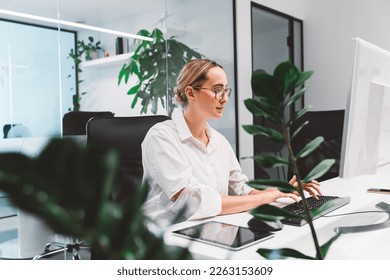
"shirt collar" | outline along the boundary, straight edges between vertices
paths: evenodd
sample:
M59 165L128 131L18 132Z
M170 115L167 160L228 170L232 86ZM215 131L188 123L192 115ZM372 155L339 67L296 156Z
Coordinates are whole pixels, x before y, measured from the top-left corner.
M174 122L178 130L179 136L181 141L183 141L192 137L194 137L193 136L186 122L182 111L180 110L175 110L172 115L172 119ZM213 133L211 128L207 122L206 125L206 132L209 138L211 139Z

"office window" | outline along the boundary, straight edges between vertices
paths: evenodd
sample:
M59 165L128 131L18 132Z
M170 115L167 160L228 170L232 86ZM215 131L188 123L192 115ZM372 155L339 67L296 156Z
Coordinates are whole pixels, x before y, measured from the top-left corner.
M3 138L26 137L59 136L61 127L61 114L71 106L71 94L64 89L74 88L75 78L71 65L66 63L67 51L75 45L75 33L71 32L49 28L12 21L0 20L0 36L3 42L0 47L0 127L5 128ZM60 39L62 48L58 44ZM60 69L60 59L62 63Z

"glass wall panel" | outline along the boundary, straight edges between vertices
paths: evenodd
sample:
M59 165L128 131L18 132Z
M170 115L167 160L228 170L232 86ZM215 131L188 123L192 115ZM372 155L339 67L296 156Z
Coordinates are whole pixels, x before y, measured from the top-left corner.
M138 84L138 80L133 74L126 82L123 78L118 84L120 70L135 48L134 40L114 33L118 31L135 34L144 28L150 32L156 29L162 30L165 40L175 35L177 40L183 43L207 57L215 60L223 66L227 73L230 87L235 88L234 66L233 9L232 1L218 0L212 2L203 0L195 5L193 1L164 0L130 1L121 0L105 1L82 1L70 0L46 1L34 5L27 1L16 1L6 0L2 8L35 16L44 17L44 20L10 16L6 16L30 25L20 24L27 34L21 35L14 30L10 31L9 23L1 25L2 38L7 38L8 44L2 44L2 64L9 64L12 57L14 65L28 67L28 71L23 72L22 68L15 69L11 73L2 65L1 81L2 95L0 123L2 127L8 123L21 123L28 126L28 132L24 135L36 137L61 135L61 119L66 112L74 110L89 111L112 111L117 116L140 115L142 108L142 95L135 101L136 93L128 94L130 89ZM214 127L221 131L235 147L235 97L228 104L223 119L212 123ZM76 58L81 60L76 64L71 54L80 47L79 42L90 43L89 38L93 38L93 44L99 43L99 51L92 61L87 61L85 55ZM154 108L151 103L144 112L148 113L169 114L169 98L162 97ZM67 25L73 23L106 29L98 31L78 26ZM118 37L122 37L122 50L118 50ZM167 94L167 87L157 89ZM158 64L165 69L164 61ZM9 72L13 75L12 79L8 76Z
M1 14L0 25L0 34L2 41L0 56L1 71L0 76L1 85L0 102L1 106L0 117L0 126L3 130L2 138L31 137L51 136L60 135L60 127L59 86L60 82L59 57L63 55L58 47L58 30L54 27L38 24L37 20L29 20L24 17L5 14ZM63 37L65 43L74 41L74 33L66 32ZM48 9L45 14L50 14L56 16L56 9ZM25 8L21 13L25 14Z
M154 95L162 95L156 104L150 103L148 107L144 108L142 87L137 100L134 88L139 82L136 76L129 76L128 80L119 79L121 69L133 54L137 44L120 32L135 34L142 30L153 31L159 29L165 41L175 35L176 40L222 65L227 73L229 85L234 90L221 120L211 121L211 125L225 135L235 150L236 146L235 86L233 0L194 1L186 0L115 0L107 1L85 0L43 0L39 1L21 0L2 0L0 10L0 97L0 128L7 128L7 139L3 139L5 135L0 135L0 152L20 152L33 157L38 154L49 138L62 135L62 118L65 113L75 110L86 111L111 111L117 116L133 116L143 114L170 114L167 81L169 56L164 48L161 54L162 60L156 65L165 77L154 85ZM100 50L89 60L85 55L75 56L75 51L81 47L80 42L98 44ZM0 193L0 218L5 209L9 210L9 202L3 193ZM23 257L18 250L7 255L11 257ZM32 238L38 233L31 227L32 232L22 233ZM43 234L41 240L45 242L55 241ZM44 247L39 244L33 244L38 251ZM42 228L38 220L33 226ZM11 206L15 216L17 210ZM17 223L11 228L19 228ZM20 232L14 234L22 236Z
M214 60L223 66L227 74L229 87L233 88L233 93L225 107L223 119L210 121L211 126L220 131L229 141L235 150L236 145L235 96L234 55L234 38L233 5L232 1L220 0L215 0L211 1L205 0L198 0L197 2L186 0L167 0L168 15L167 22L167 37L176 36L176 39L210 59Z

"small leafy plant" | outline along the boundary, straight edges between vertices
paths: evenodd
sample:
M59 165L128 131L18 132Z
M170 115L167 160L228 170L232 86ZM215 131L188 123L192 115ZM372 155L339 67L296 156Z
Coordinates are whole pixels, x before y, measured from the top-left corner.
M148 107L151 106L150 111L156 115L159 101L164 109L166 105L169 117L176 106L173 101L174 93L174 88L178 74L186 62L194 58L202 58L201 54L172 37L165 39L162 31L156 28L152 32L142 29L136 34L153 38L153 41L147 41L135 40L136 50L129 60L125 63L119 73L118 80L118 86L123 80L127 85L129 77L135 75L139 81L127 91L127 95L134 95L131 107L133 110L139 99L141 99L141 113L148 113Z
M87 92L79 93L79 85L84 81L80 79L80 75L83 71L79 66L82 61L83 54L85 56L85 60L88 61L92 59L92 57L97 56L99 51L103 49L100 47L101 42L99 41L95 42L94 38L89 35L87 43L83 40L77 40L77 49L71 49L67 57L73 59L75 65L71 68L76 71L77 75L77 86L75 95L73 95L73 111L80 111L80 106L81 96L85 95ZM68 78L72 76L73 75L68 75Z
M85 60L88 61L92 59L94 55L94 54L98 54L99 51L102 50L101 45L100 47L101 42L99 41L95 42L94 37L90 36L89 35L87 43L83 40L78 40L77 43L77 53L75 50L71 49L69 56L73 58L74 59L76 64L80 64L82 55L86 56L85 57Z
M297 159L305 157L314 151L323 141L323 137L318 137L314 139L305 146L295 155L291 145L291 141L301 130L307 123L306 121L294 131L290 131L293 124L309 110L308 108L303 108L292 115L292 117L285 113L287 108L292 106L303 97L308 87L303 84L312 76L313 71L302 72L292 63L288 61L280 64L276 67L272 75L258 71L252 74L251 83L254 96L244 101L247 108L255 117L262 117L276 124L279 129L274 129L255 124L242 126L250 135L262 135L270 139L279 143L283 143L287 149L289 158L287 160L281 157L264 154L253 155L253 160L263 168L271 168L281 166L289 166L297 178L298 188L296 189L288 183L282 180L255 179L248 182L249 185L257 189L265 189L271 187L275 187L284 192L293 192L298 191L303 200L303 204L305 211L304 219L308 222L316 250L316 256L314 257L305 255L295 250L287 248L277 249L259 249L257 252L262 256L269 259L280 258L289 258L287 257L310 259L324 259L328 251L331 244L340 236L336 235L320 247L313 223L312 217L327 209L332 206L332 201L326 203L318 209L310 211L307 205L302 185L302 182L309 182L324 175L334 163L335 159L324 159L304 178L302 178L297 167ZM274 221L283 217L301 217L296 215L286 212L281 209L271 205L263 205L251 211L251 214L256 218L269 221Z

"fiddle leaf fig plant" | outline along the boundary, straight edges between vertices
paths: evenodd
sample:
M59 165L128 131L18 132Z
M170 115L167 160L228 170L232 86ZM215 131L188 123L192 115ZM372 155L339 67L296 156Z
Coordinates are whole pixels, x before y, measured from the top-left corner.
M179 41L174 36L166 39L162 31L156 28L152 32L142 29L136 34L153 38L153 41L135 40L136 48L134 53L120 70L118 78L118 86L123 81L127 84L129 80L130 76L134 76L139 80L126 93L134 96L131 106L132 110L139 101L142 107L140 113L147 113L150 105L150 110L153 114L157 113L159 102L163 108L167 107L168 114L170 117L175 107L173 100L174 96L174 88L178 74L186 62L195 58L200 58L203 56L198 52Z
M111 259L191 259L188 250L178 247L165 245L163 238L149 229L153 223L144 214L141 207L146 198L148 190L147 186L137 187L134 195L130 197L123 203L116 202L112 199L113 189L122 179L119 169L119 156L115 151L108 153L107 157L102 157L94 146L82 147L71 139L53 139L35 159L18 153L0 153L0 189L7 194L15 206L39 217L57 233L79 239L90 245L96 255L101 256L107 256Z
M304 83L313 75L312 71L301 71L292 63L287 61L279 64L271 75L263 71L257 71L252 74L251 82L253 97L244 101L246 108L255 116L261 116L275 124L278 129L271 128L255 124L242 126L250 135L262 135L285 146L288 152L288 159L261 153L252 157L262 168L271 168L279 166L285 166L290 168L297 178L298 185L297 189L286 182L282 180L258 179L250 180L247 184L257 189L266 189L270 187L276 187L283 192L293 192L298 191L303 200L305 212L304 218L309 225L316 250L316 257L305 255L296 250L287 248L277 249L258 249L258 253L265 258L271 259L276 258L285 258L324 259L331 244L337 239L338 235L336 235L320 247L312 218L332 206L332 201L326 203L319 209L310 211L308 207L303 189L302 182L309 182L324 175L334 163L335 159L323 159L305 178L301 178L297 165L297 159L305 157L314 151L324 141L323 137L318 137L310 142L295 154L291 145L291 141L307 123L304 123L292 132L292 128L295 122L307 112L309 108L303 108L292 115L286 114L287 108L292 106L303 98L308 88ZM273 205L263 205L252 210L250 214L259 219L269 221L275 221L284 217L301 217L287 212Z

